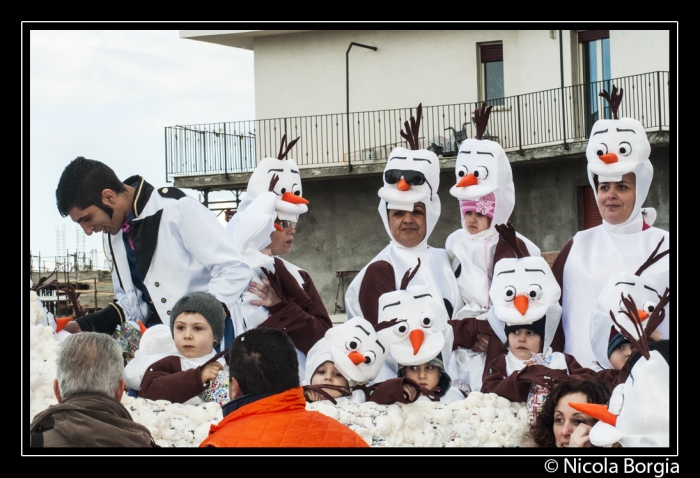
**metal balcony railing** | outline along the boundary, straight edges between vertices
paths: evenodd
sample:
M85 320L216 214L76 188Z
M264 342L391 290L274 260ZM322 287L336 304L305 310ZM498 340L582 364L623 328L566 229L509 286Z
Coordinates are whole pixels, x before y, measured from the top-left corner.
M173 177L247 172L253 170L259 160L265 157L276 157L282 136L286 133L288 139L301 138L289 155L302 167L335 166L385 160L392 149L400 145L407 146L400 133L405 121L415 114L415 107L399 109L257 120L165 127L166 180L171 181ZM525 149L587 140L592 124L600 118L611 118L606 101L597 94L603 89L611 91L613 85L624 89L624 96L618 114L638 119L648 131L669 129L669 71L654 72L491 100L493 106L486 134L489 139L499 142L506 151L523 153ZM459 141L475 135L473 112L482 102L471 102L450 105L424 106L420 132L422 147L429 148L447 157L456 155ZM350 122L350 152L348 146L346 120Z

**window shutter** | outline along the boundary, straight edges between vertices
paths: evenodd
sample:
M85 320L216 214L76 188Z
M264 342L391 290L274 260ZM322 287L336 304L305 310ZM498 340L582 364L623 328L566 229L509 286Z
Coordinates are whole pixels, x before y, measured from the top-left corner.
M582 31L578 32L578 43L588 42L601 39L609 38L609 30L588 30L586 31Z
M602 220L593 190L590 186L583 187L584 219L584 229L588 229L602 224Z
M502 44L491 44L489 45L481 45L480 50L481 63L503 61L503 48Z

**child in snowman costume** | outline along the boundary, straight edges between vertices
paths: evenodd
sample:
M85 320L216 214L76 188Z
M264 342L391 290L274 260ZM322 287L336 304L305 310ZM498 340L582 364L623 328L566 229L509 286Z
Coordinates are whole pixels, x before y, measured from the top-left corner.
M448 323L449 316L436 291L424 285L413 285L411 280L419 274L422 262L418 261L416 267L405 272L399 290L383 294L379 301L379 322L376 328L380 337L391 343L390 354L385 366L404 380L387 380L376 383L369 399L381 404L412 402L413 393L405 385L417 386L420 399L450 403L464 398L465 394L451 386L451 380L445 369L442 358L451 352L453 339L452 330Z
M355 403L362 403L366 401L366 384L375 379L389 352L389 343L380 339L369 322L360 317L355 317L328 330L323 338L314 345L307 355L305 375L302 383L307 401L329 400L335 404L340 401L351 401Z
M515 197L513 178L510 163L502 147L497 143L483 138L492 107L483 103L480 109L475 110L474 115L477 132L475 138L463 141L460 146L455 166L456 183L450 190L450 194L459 200L463 228L452 233L448 238L445 246L454 271L464 305L456 314L455 318L471 321L486 321L486 315L491 305L489 290L493 274L494 264L503 258L514 257L512 250L500 240L495 225L507 223L514 209ZM473 348L460 347L454 351L448 369L458 387L475 391L480 390L485 365L502 353L501 343L489 327L479 333ZM542 253L537 246L521 234L515 233L519 246L531 256L538 256Z
M628 319L629 331L623 324L616 321L614 313L610 311L611 318L622 334L634 345L638 352L628 361L626 366L629 370L629 376L626 381L615 388L607 406L577 403L569 403L571 407L599 420L591 429L589 433L590 441L594 446L609 447L618 443L624 447L668 447L670 443L670 370L669 363L670 349L668 340L650 342L642 326L638 307L630 295L622 299Z
M157 354L153 353L142 357L143 362L138 367L143 373L139 389L139 397L154 400L167 400L174 403L196 404L205 401L215 401L222 405L229 401L228 390L229 377L227 364L222 356L225 350L217 354L213 347L223 339L225 312L219 300L207 292L193 292L181 298L172 308L170 327L176 350L162 353L164 357L159 359ZM159 346L167 349L167 343L158 340ZM143 339L147 338L152 326L145 333ZM132 374L125 370L125 375Z
M509 350L489 363L481 391L485 393L495 393L514 402L531 401L531 422L535 420L536 414L544 403L549 390L556 384L570 379L595 380L595 374L592 370L581 367L573 356L552 351L551 342L561 317L561 308L558 302L561 291L545 259L541 257L527 257L517 248L513 227L497 226L503 241L510 245L518 257L502 259L494 266L494 278L489 292L493 305L488 314L488 321Z
M333 326L313 281L307 272L280 257L291 251L299 215L308 211L308 201L303 198L299 168L294 160L286 157L299 138L286 145L286 134L282 140L278 158L265 158L258 164L249 181L245 197L226 227L237 251L241 254L256 276L242 297L240 310L234 319L235 335L259 326L279 330L289 335L295 346L299 363L299 376L302 381L304 377L306 355L314 344Z
M661 340L661 334L658 328L664 319L666 311L665 307L669 300L669 289L662 291L655 281L642 275L645 270L668 254L669 250L658 253L663 242L663 238L648 258L635 273L621 272L611 275L602 291L590 318L590 338L593 351L601 369L598 373L599 379L605 383L611 391L618 385L627 379L627 369L623 366L634 350L634 345L625 338L611 318L609 311L613 311L616 321L629 330L633 330L633 326L629 321L622 297L630 296L639 307L637 314L641 320L641 324L649 342Z
M347 290L345 300L348 317L361 316L374 325L378 323L378 312L377 305L382 294L399 289L403 272L415 266L417 259L421 260L423 267L413 280L413 284L427 286L439 294L439 298L451 319L455 311L462 309L462 302L446 251L428 245L428 240L440 216L441 206L438 194L440 173L439 159L433 152L419 148L419 130L423 106L418 105L416 117L405 123L406 132L401 131L401 135L409 143L410 149L398 147L391 152L384 171L384 186L377 191L380 198L378 210L391 242L360 271Z

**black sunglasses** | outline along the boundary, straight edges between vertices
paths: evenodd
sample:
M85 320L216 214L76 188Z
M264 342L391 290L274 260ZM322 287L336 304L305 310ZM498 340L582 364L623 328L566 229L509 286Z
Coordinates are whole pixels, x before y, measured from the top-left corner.
M423 185L426 181L425 175L422 172L410 170L405 171L392 169L390 170L386 170L384 174L384 179L387 184L396 184L401 178L403 175L404 180L410 185L416 186Z

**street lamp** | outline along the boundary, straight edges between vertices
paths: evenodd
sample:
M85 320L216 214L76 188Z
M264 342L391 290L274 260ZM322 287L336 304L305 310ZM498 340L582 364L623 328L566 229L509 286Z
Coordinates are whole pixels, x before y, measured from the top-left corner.
M349 53L352 47L356 46L376 51L377 47L370 46L353 42L351 42L346 52L346 116L347 134L348 154L348 162L349 172L351 172L353 168L352 169L350 150L350 138L349 115Z

